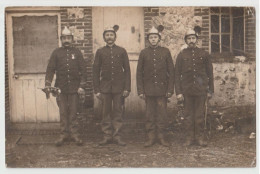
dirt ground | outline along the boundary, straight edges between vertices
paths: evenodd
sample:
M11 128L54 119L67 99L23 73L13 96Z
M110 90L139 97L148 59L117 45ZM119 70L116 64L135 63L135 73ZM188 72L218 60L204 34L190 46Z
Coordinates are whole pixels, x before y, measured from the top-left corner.
M255 139L249 139L248 134L234 134L222 132L211 136L208 147L193 146L186 148L182 146L184 140L181 136L173 134L170 137L171 147L164 147L158 144L155 145L149 148L144 148L143 145L144 135L136 135L138 136L129 135L123 139L128 143L124 148L113 144L101 147L96 144L102 137L98 137L95 141L93 137L84 138L85 143L82 147L77 146L73 143L68 143L61 147L55 147L52 141L59 136L55 135L47 135L35 136L23 135L24 142L21 142L14 146L13 151L15 154L15 160L9 164L9 167L16 167L23 168L34 167L38 168L67 167L122 167L191 167L255 167L256 147Z
M212 116L212 130L209 138L207 147L202 147L194 145L187 148L182 145L184 143L185 137L182 124L176 120L172 119L169 125L167 138L172 146L164 147L158 144L148 148L142 147L146 138L143 121L140 124L127 122L130 123L123 128L123 139L128 145L123 147L114 144L110 144L105 146L97 146L98 142L102 139L101 129L98 120L92 120L82 135L84 142L84 146L78 146L71 141L60 147L55 147L54 142L59 136L58 132L53 131L40 134L30 131L16 134L14 133L7 134L6 139L7 148L6 149L6 157L7 167L24 168L64 168L68 167L99 168L112 167L118 168L123 167L146 168L161 167L165 168L204 167L256 167L256 137L249 138L251 132L255 132L255 112L251 112L254 107L251 109L243 109L244 113L239 110L226 111L224 114L215 114L215 117ZM253 116L244 118L241 116L249 114Z

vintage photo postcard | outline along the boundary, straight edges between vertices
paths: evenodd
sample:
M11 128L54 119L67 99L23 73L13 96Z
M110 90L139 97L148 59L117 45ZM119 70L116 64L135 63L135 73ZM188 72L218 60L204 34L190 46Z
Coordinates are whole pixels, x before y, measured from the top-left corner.
M256 125L256 34L257 8L252 6L100 6L7 6L4 11L5 57L5 158L6 168L249 168L253 169L257 166Z

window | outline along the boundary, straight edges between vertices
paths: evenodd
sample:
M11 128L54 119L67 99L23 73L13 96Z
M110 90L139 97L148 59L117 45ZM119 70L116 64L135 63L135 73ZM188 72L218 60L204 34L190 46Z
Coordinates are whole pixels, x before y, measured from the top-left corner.
M210 37L211 53L224 53L226 52L233 53L233 55L242 55L244 52L244 9L240 7L211 7L210 10L210 19L211 23L210 32Z
M221 52L219 53L226 52L230 52L231 50L231 29L230 22L231 17L230 12L230 8L226 7L220 7L222 8L214 7L210 9L211 31L210 38L211 36L211 51L212 53Z

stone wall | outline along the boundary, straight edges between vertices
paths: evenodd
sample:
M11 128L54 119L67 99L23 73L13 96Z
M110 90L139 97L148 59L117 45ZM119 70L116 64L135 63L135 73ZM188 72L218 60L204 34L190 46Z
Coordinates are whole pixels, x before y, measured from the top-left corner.
M190 28L194 28L194 26L202 26L202 17L200 16L195 16L194 13L194 7L160 7L158 16L153 16L152 19L151 26L155 26L162 25L164 26L164 29L162 33L161 45L170 49L174 62L175 62L177 56L183 46L186 45L184 39L185 32ZM198 43L198 47L201 47L202 43L200 38Z

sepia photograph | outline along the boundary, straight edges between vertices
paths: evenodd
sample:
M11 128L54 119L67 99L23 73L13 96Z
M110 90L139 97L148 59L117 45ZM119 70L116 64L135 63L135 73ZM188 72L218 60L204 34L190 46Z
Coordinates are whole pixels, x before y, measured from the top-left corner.
M257 167L256 116L256 34L257 9L253 6L7 6L4 12L5 74L5 168L253 168Z

